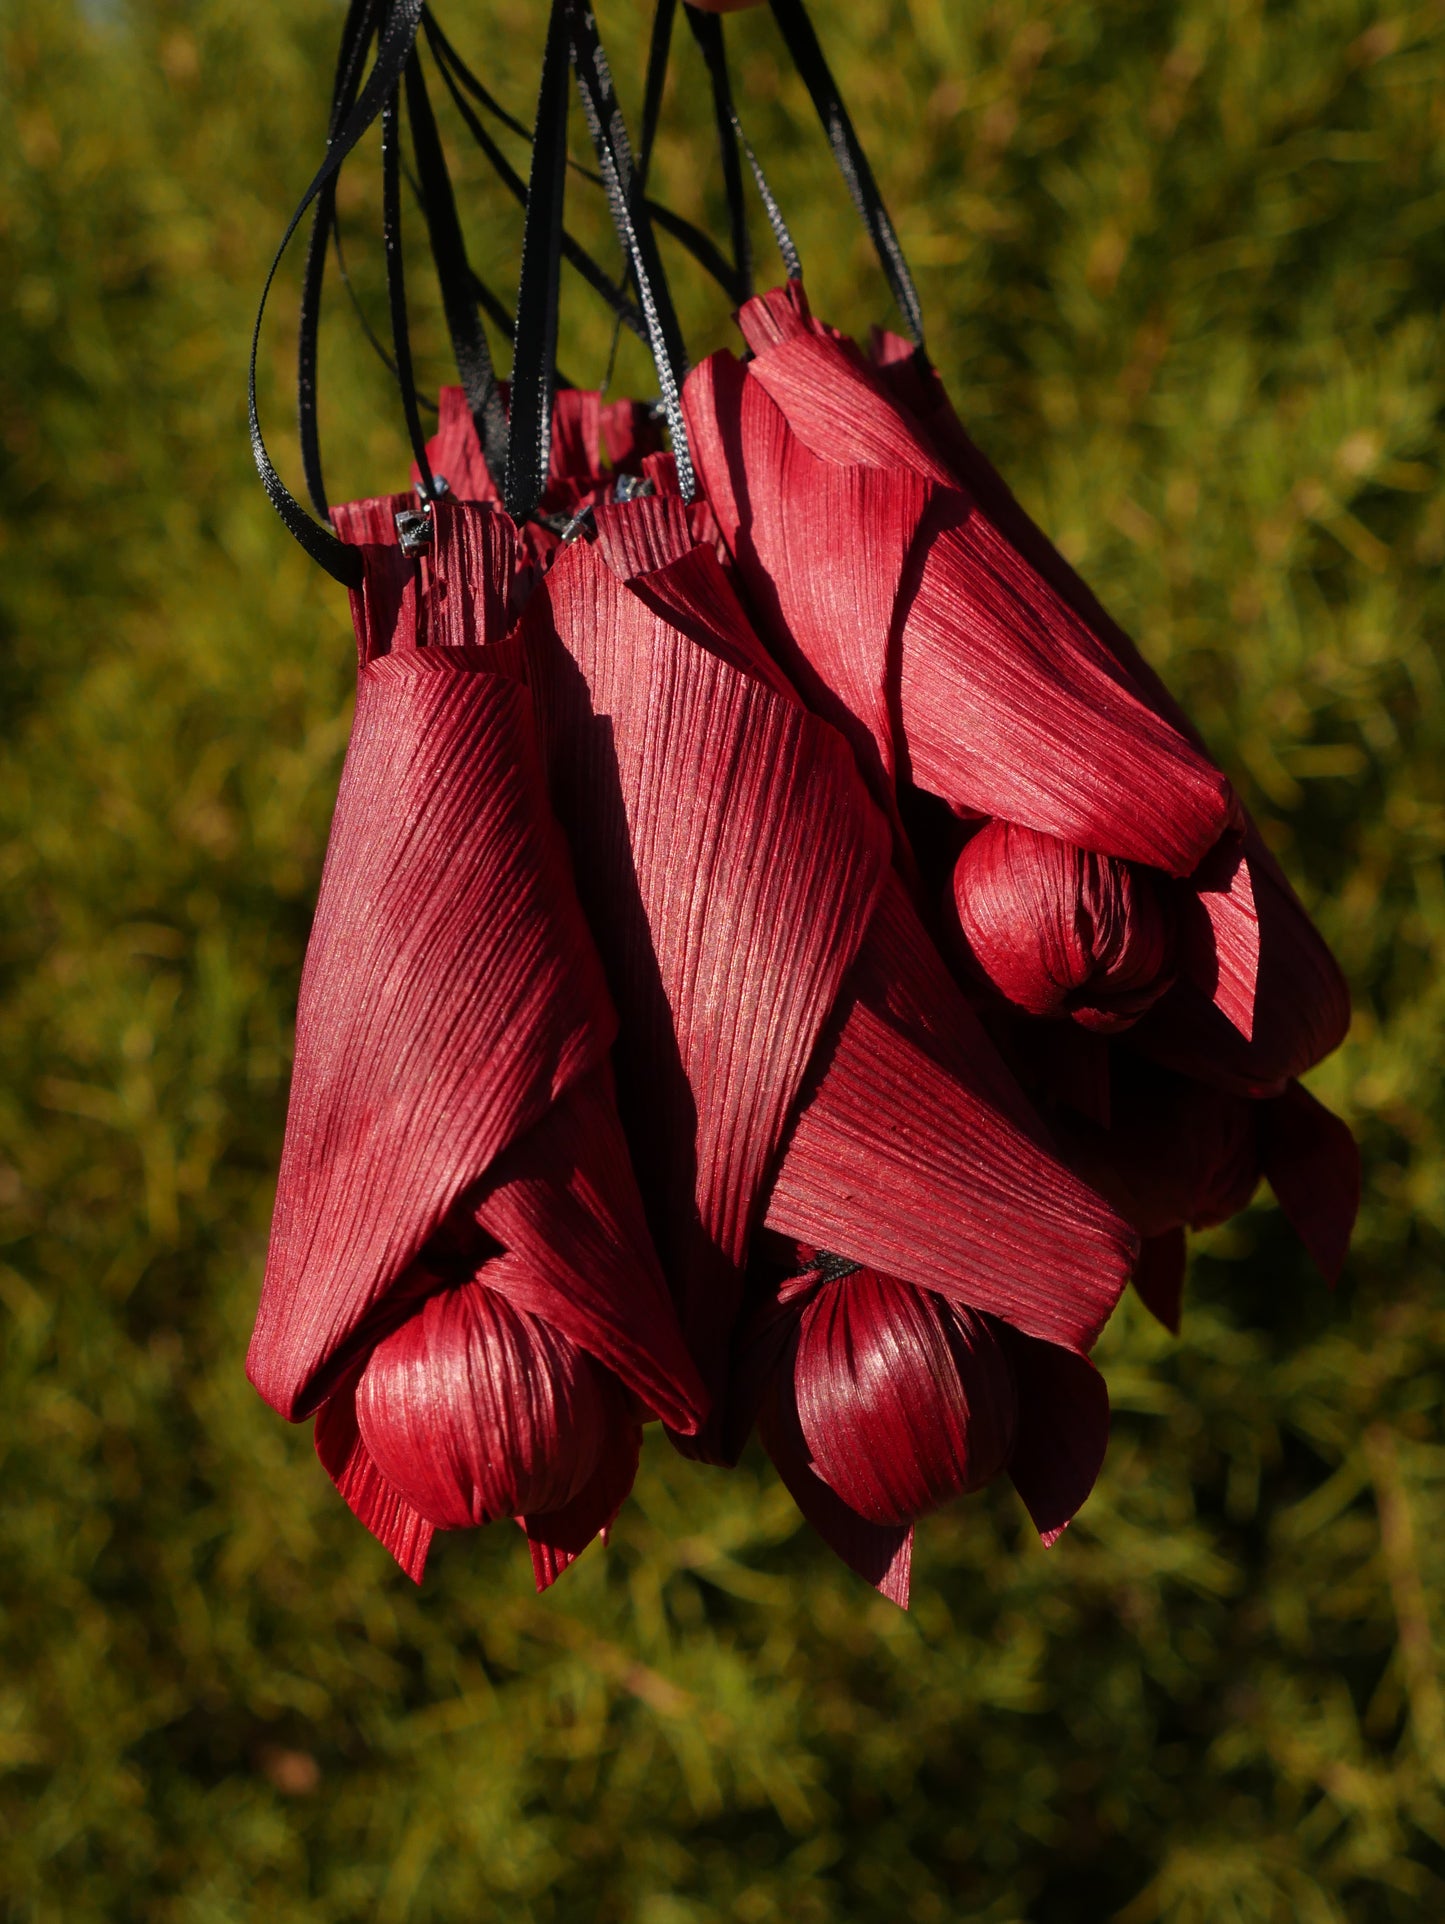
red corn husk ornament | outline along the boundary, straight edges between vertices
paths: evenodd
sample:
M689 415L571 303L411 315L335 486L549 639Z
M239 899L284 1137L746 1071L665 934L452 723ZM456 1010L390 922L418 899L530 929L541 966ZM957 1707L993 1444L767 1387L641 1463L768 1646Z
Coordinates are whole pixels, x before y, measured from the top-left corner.
M675 491L593 507L589 531L562 549L505 648L518 651L539 706L552 796L621 1021L615 1056L621 1108L654 1238L715 1406L713 1423L688 1448L726 1462L741 1448L758 1402L757 1346L734 1335L745 1306L750 1245L762 1227L817 1245L825 1238L892 1275L895 1299L948 1307L1015 1347L1024 1377L1086 1377L1084 1423L1032 1424L1008 1462L1046 1538L1056 1535L1094 1480L1107 1432L1107 1397L1084 1357L1116 1300L1133 1255L1129 1233L1049 1152L1037 1123L933 949L890 865L889 835L838 735L804 708L751 630L711 545ZM847 1560L897 1600L906 1600L912 1521L931 1501L884 1525L855 1511L794 1444L772 1393L763 1432L805 1513ZM470 633L472 507L438 506L427 593ZM671 464L652 459L649 478L668 489ZM942 1460L926 1472L943 1489L951 1474ZM835 1422L843 1435L855 1412L840 1403Z
M933 435L902 398L921 388L933 425L947 405L935 380L887 340L877 365L811 316L799 282L748 303L739 316L753 359L715 355L691 375L685 395L697 466L771 644L810 702L849 733L879 797L899 821L913 790L939 798L959 820L993 815L1088 851L1188 879L1179 956L1181 983L1159 1046L1204 1053L1188 1025L1236 1029L1230 1052L1257 1086L1280 1085L1338 1042L1348 1010L1337 971L1246 821L1232 790L1119 632L1038 564L1041 539L1017 540L1018 514L996 516L1002 483L975 490L978 458L960 472L954 439ZM1283 1012L1273 985L1282 967L1303 984L1306 1015Z
M552 789L622 1021L616 1056L622 1106L652 1227L693 1351L714 1395L716 1418L692 1449L730 1461L759 1408L765 1439L805 1513L849 1562L899 1601L906 1599L912 1523L933 1501L879 1526L818 1474L759 1362L773 1338L735 1340L752 1234L760 1225L815 1244L824 1238L891 1274L892 1299L964 1317L1012 1346L1010 1368L1065 1413L1043 1425L1032 1412L1007 1463L1047 1541L1056 1536L1094 1481L1107 1437L1107 1396L1084 1356L1113 1305L1130 1256L1127 1234L1049 1153L1038 1124L949 977L888 864L888 835L835 733L807 714L752 632L665 459L646 464L660 497L610 504L591 496L596 543L578 538L559 556L516 635L544 717ZM466 597L434 559L431 592ZM858 1404L842 1401L833 1423L846 1436ZM464 523L470 510L440 508L438 526ZM942 1460L923 1471L945 1489L952 1473Z
M937 955L890 864L889 834L841 737L800 703L747 624L711 546L695 539L682 501L665 495L596 509L597 542L568 546L525 611L520 630L545 729L551 787L620 1018L616 1060L620 1103L653 1233L717 1413L693 1449L726 1462L742 1447L766 1373L747 1338L730 1364L754 1236L763 1226L798 1243L831 1248L976 1317L981 1311L1094 1379L1084 1356L1113 1306L1133 1258L1133 1239L1106 1206L1063 1168ZM770 1418L763 1433L804 1512L850 1563L900 1602L906 1597L912 1515L882 1525L855 1512ZM1071 1438L1031 1431L1021 1486L1046 1536L1056 1533L1091 1484L1102 1450L1106 1404L1099 1401L1082 1474Z
M1003 1470L1013 1448L1019 1417L1017 1393L1003 1346L984 1317L876 1272L859 1268L854 1274L823 1281L800 1315L792 1362L792 1386L799 1428L818 1474L852 1507L872 1522L904 1524L988 1483ZM837 1420L847 1406L851 1421Z
M581 1498L610 1454L624 1467L636 1428L615 1379L545 1319L513 1307L508 1298L509 1271L519 1260L508 1252L481 1266L478 1279L439 1290L374 1349L356 1384L356 1422L362 1440L382 1476L438 1527L467 1529L518 1514L557 1514Z
M698 471L769 636L805 696L847 732L885 807L905 783L938 797L963 818L998 815L1089 848L1186 876L1238 820L1238 805L1223 775L1148 704L1102 645L988 522L852 346L812 320L799 282L748 302L738 317L753 357L745 364L717 354L690 375L685 400Z
M1196 923L1193 964L1138 1040L1163 1062L1249 1094L1275 1093L1339 1046L1350 1023L1348 990L1336 963L1246 810L1239 850L1223 845L1203 874L1199 899L1212 925L1207 935ZM872 367L892 398L915 419L942 461L997 529L1102 644L1153 709L1203 751L1189 719L1129 638L1017 501L995 469L967 435L935 371L925 368L907 341L880 331L873 340Z
M510 521L490 509L435 520L435 547L425 570L396 546L394 500L336 510L337 526L360 546L366 574L354 601L361 655L357 709L302 983L293 1084L266 1278L248 1365L254 1384L288 1418L318 1412L317 1449L348 1502L416 1577L435 1528L489 1520L513 1503L531 1541L539 1584L548 1581L613 1518L635 1470L639 1417L657 1413L682 1432L696 1428L706 1406L652 1250L613 1096L608 1052L616 1022L545 789L530 695L504 642L517 575Z
M1216 880L1234 874L1227 895L1216 888L1198 896L1214 926L1206 934L1185 898L1183 932L1197 959L1131 1033L1135 1045L1205 1088L1167 1077L1152 1086L1169 1092L1152 1108L1138 1093L1143 1067L1130 1067L1118 1102L1122 1128L1115 1149L1124 1171L1124 1190L1105 1165L1106 1145L1096 1140L1089 1176L1115 1198L1145 1237L1136 1283L1169 1327L1178 1329L1186 1230L1219 1224L1246 1204L1263 1174L1321 1274L1333 1285L1346 1255L1360 1198L1360 1156L1348 1129L1294 1079L1338 1047L1349 1025L1349 997L1343 976L1247 811L1240 849L1220 848L1213 859ZM935 449L1001 532L1103 642L1158 712L1197 744L1191 722L1131 641L1024 509L965 431L939 379L899 336L878 332L873 341L872 362L891 393L919 422ZM1195 1130L1194 1200L1160 1212L1159 1177L1189 1144L1188 1117ZM1239 1007L1252 987L1250 1020L1224 1019L1230 1003L1208 987L1211 969L1234 976ZM1234 1200L1220 1193L1220 1143L1236 1144ZM1247 919L1228 914L1228 897L1245 891L1257 931L1252 944ZM1259 1099L1258 1106L1217 1102L1213 1090ZM1130 1204L1129 1174L1148 1199ZM1239 1141L1254 1144L1252 1179L1241 1172L1251 1159Z
M803 1268L785 1281L754 1319L750 1357L760 1434L804 1514L849 1563L895 1600L906 1603L914 1521L1009 1472L1046 1545L1055 1541L1094 1485L1108 1442L1108 1399L1103 1379L1085 1357L1060 1345L1040 1341L940 1293L794 1245Z
M805 1247L821 1241L916 1291L928 1291L963 1310L989 1312L1008 1336L1030 1415L1045 1405L1055 1412L1047 1422L1023 1421L1007 1467L1046 1543L1055 1538L1093 1485L1107 1440L1107 1396L1086 1357L1111 1309L1133 1249L1091 1191L1068 1184L1038 1123L921 928L901 884L891 876L867 943L852 971L828 1051L817 1067L788 1141L768 1207L767 1226ZM759 1405L762 1433L803 1512L852 1565L902 1602L911 1552L911 1519L886 1525L858 1516L806 1449L807 1437L788 1420L788 1389L772 1361L777 1314L791 1294L786 1284L748 1330L739 1366L743 1396L757 1398L772 1365L773 1387ZM845 1398L834 1412L840 1430L850 1426L857 1406Z
M1108 1393L1088 1355L1130 1275L1156 1314L1177 1328L1186 1230L1224 1221L1265 1179L1330 1281L1346 1252L1359 1189L1354 1142L1296 1079L1343 1035L1349 1005L1338 970L1224 776L1162 686L969 441L920 352L879 334L869 356L811 317L782 215L755 167L790 283L741 307L748 362L717 354L689 377L641 186L654 124L633 160L589 9L553 0L535 122L510 395L495 379L414 40L421 0L390 12L349 15L306 272L300 361L303 458L314 503L327 516L315 430L315 330L336 171L380 108L393 349L416 460L416 495L355 504L311 525L266 458L251 401L257 465L291 531L351 591L361 659L357 708L301 990L295 1074L251 1378L284 1416L316 1415L316 1450L349 1505L417 1578L434 1531L519 1520L542 1588L612 1521L633 1483L643 1422L659 1417L684 1452L730 1464L755 1425L802 1512L853 1570L906 1604L915 1520L1007 1473L1047 1544L1063 1531L1095 1481L1108 1440ZM663 399L657 410L555 386L557 300L564 252L650 342ZM402 75L418 180L463 388L443 391L437 436L424 446L405 320L397 134ZM800 0L772 4L915 339L922 320L885 211ZM612 290L563 229L570 62L629 269ZM670 216L726 285L750 285L739 130L717 22L700 20L733 213L733 264ZM465 118L456 55L439 33L431 45Z
M1159 681L1026 516L963 432L936 378L904 342L880 336L871 359L813 318L797 281L745 305L739 317L752 358L715 355L689 376L685 398L695 457L722 534L775 653L813 706L847 733L892 823L904 871L951 929L962 981L1030 1016L1118 1034L1163 1065L1242 1097L1277 1098L1343 1037L1349 1002L1339 971L1260 836ZM1083 1068L1083 1113L1107 1116L1109 1053L1057 1048L1044 1087L1077 1104Z

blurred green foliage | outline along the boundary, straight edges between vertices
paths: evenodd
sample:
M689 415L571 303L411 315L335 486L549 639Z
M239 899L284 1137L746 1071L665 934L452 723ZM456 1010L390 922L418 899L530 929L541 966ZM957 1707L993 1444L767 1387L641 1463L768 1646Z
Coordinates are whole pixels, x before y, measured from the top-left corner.
M1401 0L838 0L817 10L920 276L937 359L979 437L1183 694L1257 810L1353 975L1359 1012L1350 1043L1316 1083L1356 1124L1368 1156L1365 1214L1345 1285L1327 1301L1267 1202L1198 1247L1181 1342L1126 1304L1102 1347L1118 1414L1103 1482L1059 1548L1043 1553L1010 1495L993 1491L922 1527L912 1613L878 1602L808 1537L761 1459L726 1477L652 1446L615 1538L538 1601L514 1532L443 1539L420 1592L398 1574L242 1377L281 1133L296 982L347 723L351 650L343 597L293 549L256 487L243 432L245 341L270 247L319 153L338 9L329 0L0 0L0 423L5 449L1 579L0 1450L0 1903L14 1924L525 1920L1262 1924L1445 1916L1444 1301L1445 766L1439 465L1445 248L1445 8ZM881 315L879 282L764 14L733 31L749 128L795 221L818 311L858 331ZM338 295L324 337L326 443L338 497L395 486L405 461L395 400ZM489 0L442 16L512 105L528 111L542 25L538 0ZM697 217L719 217L691 48L683 46L657 162L664 193ZM516 214L470 162L463 197L477 261L508 287ZM562 357L575 379L599 378L611 330L573 282ZM292 475L283 306L264 352L266 418ZM377 308L373 201L346 190L360 296ZM721 304L679 263L685 317L700 348L728 338ZM638 75L645 25L633 0L602 7L620 73ZM418 293L423 365L445 370L434 308ZM613 261L590 189L577 188L575 223Z

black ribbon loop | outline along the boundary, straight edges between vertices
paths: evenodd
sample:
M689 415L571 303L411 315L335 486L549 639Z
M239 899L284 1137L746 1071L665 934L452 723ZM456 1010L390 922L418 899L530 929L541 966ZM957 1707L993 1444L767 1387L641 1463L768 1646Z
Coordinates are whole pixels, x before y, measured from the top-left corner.
M677 0L657 0L650 40L637 166L640 189L645 190L658 128L669 60Z
M252 337L248 381L248 420L253 456L265 491L288 529L310 556L346 587L359 586L362 576L361 556L318 522L314 521L286 487L272 463L260 429L257 401L257 364L266 304L284 253L303 218L381 112L400 81L416 35L425 0L397 0L383 28L377 55L364 86L342 122L324 159L290 219L265 280Z
M386 99L382 114L382 180L383 234L394 359L408 433L414 457L421 474L423 500L431 500L436 492L426 447L426 437L421 423L410 344L401 236L399 91L393 89Z
M657 127L677 0L659 0L650 49L640 151L634 158L592 12L584 0L553 0L535 130L530 135L478 82L426 11L426 0L350 0L337 61L326 155L287 225L265 280L251 343L247 407L253 454L267 496L298 543L342 584L358 585L361 558L330 530L317 427L317 356L320 304L328 243L339 243L335 187L340 168L378 116L382 119L383 229L393 350L386 358L395 371L425 499L435 493L421 421L410 346L401 240L400 89L405 88L422 205L459 372L488 467L516 518L534 512L549 476L561 261L569 260L652 349L684 498L696 490L680 398L688 361L658 251L655 227L675 235L739 304L751 294L752 268L740 155L747 158L790 278L801 272L796 247L740 122L729 82L721 20L688 8L688 20L708 68L729 210L731 262L698 229L647 198L646 179ZM501 178L527 208L516 324L470 268L441 144L415 44L422 22L452 100ZM802 0L769 0L777 25L810 95L908 332L923 353L922 308L894 228ZM313 520L282 482L265 447L257 412L257 364L265 307L287 247L308 210L314 207L303 275L298 358L298 412L303 472L320 521ZM637 301L613 284L564 226L568 58L576 74L599 171L578 170L604 187ZM530 179L525 186L473 112L467 94L532 144ZM478 305L515 341L510 433ZM373 40L376 56L362 79Z
M508 432L507 415L477 308L479 285L468 260L450 180L416 47L406 66L405 88L421 197L447 325L464 394L479 438L486 469L498 487L505 472Z
M921 351L924 344L924 328L920 300L895 230L869 164L825 58L803 0L769 0L775 21L817 110L841 174L878 255L887 283L910 336Z
M462 89L503 126L530 143L532 133L500 104L463 60L429 11L424 22L426 36L460 113L499 176L519 200L525 200L525 185L462 99ZM705 232L664 205L648 199L645 209L654 226L677 241L732 299L740 299L731 265ZM576 259L570 250L565 256L618 313L616 290L579 247ZM641 316L628 302L621 319L640 338L647 339ZM596 187L605 185L600 174L569 158L568 168Z
M582 103L617 232L630 266L646 324L684 500L692 500L697 487L681 405L681 384L688 366L680 330L658 252L647 200L643 192L594 17L584 0L557 0L565 12Z
M298 428L304 477L313 506L324 521L330 518L320 453L317 414L317 365L320 310L328 242L334 236L339 268L341 264L340 236L336 210L336 176L324 185L314 206L303 273L298 325ZM329 149L356 102L368 47L376 32L378 0L351 0L339 47L327 137Z
M511 391L511 420L504 497L509 512L519 523L535 510L546 487L550 464L566 172L566 138L569 89L567 0L552 0L538 100L522 250Z
M708 69L713 95L738 275L745 288L744 298L751 294L751 251L746 238L746 213L738 153L745 155L789 280L801 277L800 256L783 214L755 152L745 134L734 101L727 67L722 17L687 8L690 26Z
M530 144L533 134L505 112L461 59L429 11L422 22L430 48L458 114L508 192L525 208L529 189L470 106L465 94L469 92ZM606 302L616 317L640 339L647 339L642 315L635 305L617 292L607 274L564 228L561 239L562 256Z
M740 302L751 297L753 291L752 258L740 151L741 128L734 104L726 60L721 17L710 12L704 13L690 6L686 10L691 31L707 67L712 94L720 158L729 213L731 246Z

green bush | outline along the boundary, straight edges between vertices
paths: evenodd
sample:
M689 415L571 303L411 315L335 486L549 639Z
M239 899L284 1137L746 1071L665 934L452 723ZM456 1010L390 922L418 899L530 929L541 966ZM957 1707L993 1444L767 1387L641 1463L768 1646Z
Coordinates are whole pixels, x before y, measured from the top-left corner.
M1445 1719L1440 1664L1445 1094L1445 700L1439 660L1445 508L1438 490L1445 260L1445 20L1438 6L1342 0L818 0L817 11L921 279L935 356L976 433L1190 704L1342 955L1358 995L1351 1042L1315 1079L1366 1147L1366 1208L1345 1284L1327 1300L1267 1201L1197 1245L1182 1341L1126 1303L1102 1346L1117 1418L1104 1479L1062 1544L1043 1553L1012 1496L996 1490L922 1526L910 1615L875 1600L808 1535L760 1456L731 1476L683 1463L656 1439L614 1539L538 1600L516 1532L444 1539L417 1592L333 1496L308 1443L259 1404L241 1373L279 1151L296 983L347 724L351 650L343 596L293 549L255 485L244 434L244 353L268 251L318 155L338 10L326 0L0 0L0 420L3 424L0 1132L1 1449L0 1892L15 1924L513 1920L1263 1924L1422 1919L1445 1911ZM795 221L818 310L857 331L884 314L878 279L764 14L732 34L749 128ZM395 399L337 294L325 324L325 431L337 497L395 486L406 462ZM442 16L514 106L529 109L541 0L492 0ZM719 217L687 46L658 149L661 190L696 218ZM462 196L478 261L506 288L516 215L470 162ZM291 266L263 358L263 404L287 472ZM562 353L573 378L599 378L611 328L572 283ZM723 306L678 262L684 316L700 348L728 338ZM635 0L602 8L622 74L638 75L646 26ZM377 303L371 200L347 190L360 299ZM431 380L444 372L437 315L419 293L418 343ZM575 222L611 262L601 212L579 185Z

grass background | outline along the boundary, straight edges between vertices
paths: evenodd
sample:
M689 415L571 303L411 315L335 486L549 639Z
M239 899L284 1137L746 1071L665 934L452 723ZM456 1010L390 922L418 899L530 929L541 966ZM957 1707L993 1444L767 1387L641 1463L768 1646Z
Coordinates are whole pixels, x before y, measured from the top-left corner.
M256 486L243 433L245 340L268 253L319 152L338 11L329 0L0 0L0 738L0 1452L0 1906L14 1924L537 1920L1261 1924L1427 1919L1445 1910L1445 1715L1441 1670L1445 951L1440 432L1445 236L1445 7L1359 0L819 0L817 13L920 276L936 357L977 435L1190 704L1342 955L1358 996L1351 1042L1313 1080L1357 1127L1367 1158L1365 1213L1345 1283L1327 1300L1267 1203L1197 1245L1182 1341L1126 1304L1102 1345L1117 1418L1106 1474L1064 1543L1045 1555L1006 1492L974 1499L921 1528L912 1613L877 1602L808 1537L761 1459L726 1477L652 1446L615 1540L538 1601L515 1532L443 1539L420 1593L403 1580L242 1377L282 1127L295 988L348 719L351 650L343 596L289 544ZM749 127L795 220L818 310L857 330L881 314L882 290L765 16L732 33ZM337 498L392 487L405 469L397 406L338 298L324 337L326 443ZM542 28L538 0L486 0L442 16L513 106L527 112ZM665 118L658 179L677 205L718 217L691 47ZM473 252L507 288L517 220L471 164L460 167ZM288 473L291 272L263 358L263 404ZM610 330L573 283L562 355L574 379L599 377ZM362 296L377 312L370 187L343 196ZM679 264L683 311L700 349L728 338L723 306ZM622 75L640 73L641 7L611 0L600 11ZM418 294L426 378L445 371L434 312ZM606 249L599 211L579 188L576 226Z

